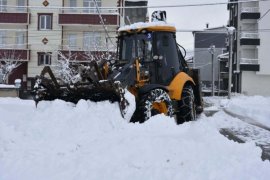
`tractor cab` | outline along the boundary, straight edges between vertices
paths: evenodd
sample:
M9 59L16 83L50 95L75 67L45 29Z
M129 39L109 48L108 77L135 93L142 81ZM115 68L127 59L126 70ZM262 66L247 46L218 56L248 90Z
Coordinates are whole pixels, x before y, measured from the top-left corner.
M175 76L178 73L183 70L185 65L185 61L183 56L177 45L175 37L175 27L160 22L158 23L145 23L143 28L137 27L136 26L130 27L124 27L119 30L118 43L118 48L119 58L120 62L124 62L128 63L135 59L139 59L141 73L145 75L149 78L149 83L156 84L161 84L165 86L169 85L169 84Z

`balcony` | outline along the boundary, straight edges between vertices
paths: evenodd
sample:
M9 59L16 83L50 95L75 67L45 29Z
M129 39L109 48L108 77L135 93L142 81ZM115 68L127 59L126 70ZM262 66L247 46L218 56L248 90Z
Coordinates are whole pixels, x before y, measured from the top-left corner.
M242 32L240 35L240 45L260 45L260 42L259 33L254 33Z
M257 64L258 64L258 59L253 59L245 58L241 58L240 60L240 64L254 64L252 65Z
M259 71L260 69L260 65L258 63L258 59L257 59L241 58L240 61L240 70L243 71Z
M12 7L0 6L0 24L26 24L26 25L30 23L30 16L28 12L27 13L27 8L21 7Z
M84 8L77 7L76 9L68 7L60 9L59 16L59 21L58 21L60 25L101 25L102 23L99 14L96 10L96 8L88 8L82 7ZM119 15L116 9L100 9L100 13L105 25L119 26Z
M8 60L25 61L29 61L30 59L30 51L27 47L26 45L11 45L5 44L7 45L0 45L0 59L3 60Z
M80 46L73 47L69 47L66 45L62 45L64 46L59 46L59 50L58 58L59 60L63 59L67 59L72 62L89 62L93 60L99 60L105 58L103 57L107 55L108 51L103 47L97 48L86 49ZM109 52L110 56L116 52L110 51Z
M246 19L258 19L260 18L260 14L259 9L258 7L243 7L241 10L241 17L240 15L241 20Z

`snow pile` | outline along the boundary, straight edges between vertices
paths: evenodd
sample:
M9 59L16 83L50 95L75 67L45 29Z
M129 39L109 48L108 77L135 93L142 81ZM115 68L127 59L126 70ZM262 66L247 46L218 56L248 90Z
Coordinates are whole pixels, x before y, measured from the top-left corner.
M1 84L0 83L0 88L4 88L2 89L9 88L16 88L15 85Z
M218 113L213 117L208 118L203 116L197 121L177 126L174 119L161 115L156 116L143 124L137 124L129 123L121 117L117 103L102 102L96 103L82 100L76 105L58 100L51 102L42 102L35 108L34 102L12 98L0 98L0 179L41 180L77 179L75 180L94 179L140 180L145 179L151 180L166 179L174 180L185 179L263 179L269 179L270 173L270 162L260 160L261 149L253 143L240 144L229 140L219 133L219 128L228 125L231 120L222 112Z
M126 89L125 90L125 94L124 94L126 101L127 99L128 105L125 111L126 113L124 118L128 121L130 120L132 116L135 111L136 107L135 96L132 94Z
M226 107L227 110L235 114L249 118L253 121L259 124L262 124L270 128L270 97L254 96L249 97L241 95L242 96L237 96L232 99L228 104Z

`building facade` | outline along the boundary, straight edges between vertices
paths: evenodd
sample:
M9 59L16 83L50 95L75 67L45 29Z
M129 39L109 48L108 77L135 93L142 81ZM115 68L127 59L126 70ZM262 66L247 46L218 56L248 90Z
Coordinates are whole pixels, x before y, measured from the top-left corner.
M22 79L23 84L23 88L30 90L33 86L35 76L39 74L45 65L53 65L58 59L58 52L71 54L72 60L81 61L89 60L90 54L96 51L107 51L106 44L109 37L113 37L110 43L115 43L116 30L119 26L119 15L116 8L117 4L117 0L53 0L0 0L1 11L0 18L0 36L1 52L11 51L15 55L14 60L23 61L22 65L15 69L9 78L9 83L12 84L15 79ZM113 9L102 9L98 10L95 6L116 7ZM104 29L106 27L106 33Z
M196 68L200 69L200 78L202 83L203 91L207 92L212 89L212 72L214 72L214 80L215 86L214 88L216 92L222 90L226 90L227 86L227 78L228 80L226 64L227 64L227 59L219 58L221 54L227 53L227 47L226 43L227 35L227 31L225 27L218 27L216 28L209 28L202 31L193 31L194 39L194 58L192 66ZM212 56L213 60L214 70L212 67Z
M234 3L228 4L228 10L230 11L230 15L228 23L228 26L232 26L236 28L234 43L233 54L233 87L234 91L242 93L249 95L270 95L270 53L268 49L270 41L269 31L266 30L270 28L269 20L270 22L270 12L269 14L270 2L268 1L258 1L246 2L234 0L230 0L230 2L238 2Z
M107 52L115 52L116 48L116 32L120 25L125 25L126 14L131 15L135 9L128 9L126 10L116 7L129 6L134 4L139 5L147 5L147 1L142 1L142 4L135 4L139 2L120 0L0 0L0 61L6 58L12 59L21 63L8 78L8 84L14 84L14 79L21 79L23 89L30 91L33 87L36 75L39 75L44 66L49 65L54 65L59 59L59 57L63 56L73 61L85 62L103 54ZM132 21L136 23L136 18L131 17ZM144 18L145 19L146 14L143 10ZM137 21L141 21L139 18Z

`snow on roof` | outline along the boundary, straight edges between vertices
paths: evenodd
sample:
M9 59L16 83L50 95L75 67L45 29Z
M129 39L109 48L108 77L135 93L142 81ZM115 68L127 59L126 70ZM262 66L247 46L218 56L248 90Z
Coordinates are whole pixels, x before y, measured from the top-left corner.
M219 58L228 58L229 54L228 52L226 53L224 53L217 56Z
M129 25L124 26L120 27L118 31L121 32L119 31L124 31L138 29L152 27L164 26L168 26L174 28L176 27L172 24L167 23L163 21L159 21L157 22L150 22L148 23L140 22Z

